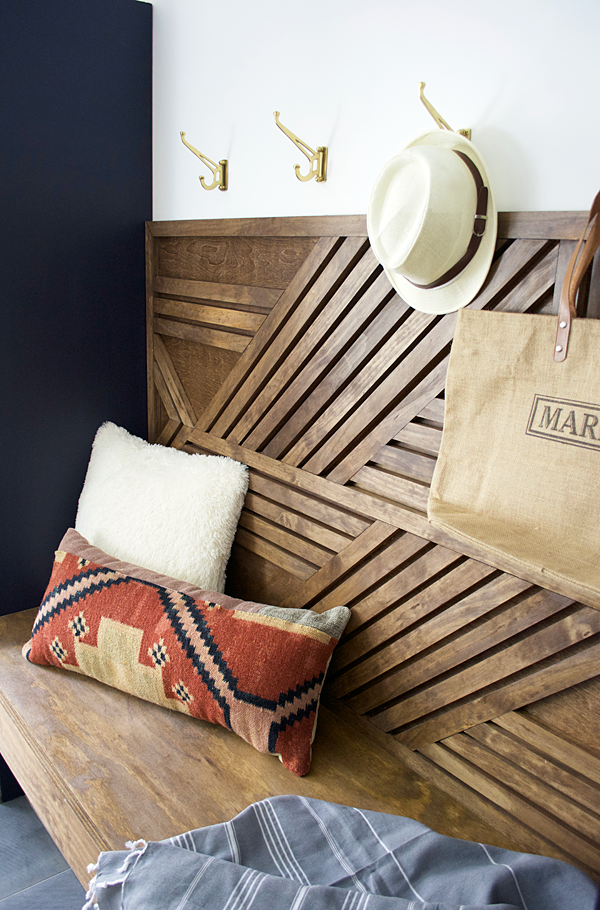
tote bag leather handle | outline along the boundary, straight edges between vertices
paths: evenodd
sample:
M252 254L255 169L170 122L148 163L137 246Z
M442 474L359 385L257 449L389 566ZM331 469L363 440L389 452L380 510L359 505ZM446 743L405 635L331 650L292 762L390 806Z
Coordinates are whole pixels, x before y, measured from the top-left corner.
M554 360L560 362L566 359L572 319L576 318L576 295L583 277L592 260L593 256L600 245L600 191L596 196L591 208L587 224L579 240L569 263L562 286L559 306L558 321L554 352Z

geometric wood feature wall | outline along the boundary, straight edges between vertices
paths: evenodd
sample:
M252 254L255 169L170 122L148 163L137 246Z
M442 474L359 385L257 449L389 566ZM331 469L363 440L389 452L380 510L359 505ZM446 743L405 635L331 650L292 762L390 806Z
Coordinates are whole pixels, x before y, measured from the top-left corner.
M150 440L187 450L229 456L250 466L250 485L228 568L228 592L252 600L320 611L344 603L352 609L351 623L335 653L326 688L329 706L372 732L390 752L530 850L570 860L598 879L600 872L600 610L573 600L567 587L548 590L542 574L520 578L509 558L492 566L478 551L431 527L426 520L427 497L443 428L445 375L457 315L430 316L413 310L395 293L370 250L363 216L149 223L147 235L148 313L148 399ZM573 246L586 221L584 213L505 213L500 216L498 248L488 279L471 307L551 314L557 311L557 293ZM593 274L581 298L589 316L600 316L600 282Z

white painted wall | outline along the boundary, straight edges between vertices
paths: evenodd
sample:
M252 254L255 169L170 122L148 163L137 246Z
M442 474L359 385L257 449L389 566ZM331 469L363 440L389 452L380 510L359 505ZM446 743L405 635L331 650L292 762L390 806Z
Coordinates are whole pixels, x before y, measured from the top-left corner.
M154 218L158 220L260 216L365 213L373 183L382 166L410 140L436 125L418 99L418 82L427 82L426 96L453 128L472 127L474 143L487 163L499 210L587 210L600 186L600 123L599 0L400 0L226 0L221 4L195 0L154 0ZM325 184L299 182L292 168L298 162L305 173L309 163L274 123L273 111L280 110L282 122L312 147L329 146L329 175ZM210 173L180 141L180 130L185 130L189 142L213 160L229 159L231 188L226 192L202 190L197 176Z

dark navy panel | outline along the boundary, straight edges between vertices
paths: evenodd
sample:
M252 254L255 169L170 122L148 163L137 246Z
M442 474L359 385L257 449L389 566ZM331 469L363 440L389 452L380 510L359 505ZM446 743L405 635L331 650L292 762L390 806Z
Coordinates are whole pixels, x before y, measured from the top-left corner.
M104 420L111 420L137 435L146 435L144 221L151 219L152 6L136 0L2 0L0 7L0 463L2 476L0 614L39 605L50 574L54 551L66 529L72 525L95 431Z

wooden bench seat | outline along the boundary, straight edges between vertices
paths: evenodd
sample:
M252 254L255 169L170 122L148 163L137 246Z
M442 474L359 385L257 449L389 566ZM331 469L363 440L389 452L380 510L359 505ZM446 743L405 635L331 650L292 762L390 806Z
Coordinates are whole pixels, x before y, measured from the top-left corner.
M122 849L128 839L158 840L198 827L228 820L251 803L272 795L291 793L417 818L440 832L453 836L517 847L451 797L419 777L410 767L402 767L372 738L326 708L321 708L311 771L301 780L285 769L276 757L259 753L229 731L137 699L75 673L26 663L20 649L30 635L35 609L0 618L0 740L4 757L14 770L34 808L83 885L90 879L85 869L103 850Z

